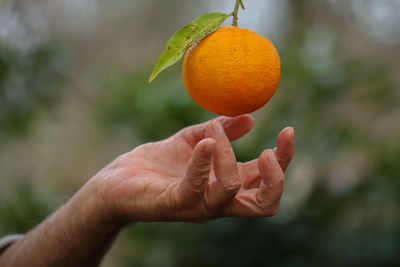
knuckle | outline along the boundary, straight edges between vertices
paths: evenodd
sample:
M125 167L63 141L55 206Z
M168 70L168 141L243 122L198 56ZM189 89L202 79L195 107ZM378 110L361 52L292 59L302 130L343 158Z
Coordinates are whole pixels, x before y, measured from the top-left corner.
M278 162L282 163L280 164L284 164L286 165L290 163L291 159L291 157L285 157L283 158L279 157L279 158L277 157Z
M221 154L225 157L227 157L233 154L231 153L233 152L231 146L229 145L224 145L221 149Z
M200 179L193 179L191 183L192 183L191 192L194 198L198 198L203 192L204 194L204 186L207 181L208 180Z
M271 185L272 186L275 188L283 188L284 186L284 175L281 171L275 178Z
M225 195L229 198L233 198L237 193L240 189L242 184L240 180L241 179L232 179L228 184L223 187Z
M186 141L188 139L187 136L187 128L185 128L179 131L174 135L171 138L173 139Z
M187 207L192 205L200 200L203 194L205 189L205 185L206 181L203 179L193 179L190 181L191 185L190 187L182 187L186 189L184 189L183 190L181 186L180 193L176 198L175 204L176 202L178 207Z
M198 159L192 162L194 168L199 171L202 172L207 171L209 169L210 161L209 159L201 158Z
M237 175L236 174L234 179L232 179L231 184L232 189L236 190L237 191L241 188L242 184L240 177Z
M204 211L202 217L207 221L209 221L213 219L217 218L217 216L219 209L214 205L213 205L206 200L203 200L203 209Z

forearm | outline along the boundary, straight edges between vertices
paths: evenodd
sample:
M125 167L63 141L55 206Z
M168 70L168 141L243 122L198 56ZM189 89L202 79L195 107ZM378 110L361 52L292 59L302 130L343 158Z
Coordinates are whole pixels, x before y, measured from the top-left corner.
M102 201L96 198L96 193L89 185L77 193L72 199L10 247L8 248L0 258L0 266L30 266L34 267L39 266L98 266L103 256L116 236L119 230L119 225L113 223L105 214L102 210Z

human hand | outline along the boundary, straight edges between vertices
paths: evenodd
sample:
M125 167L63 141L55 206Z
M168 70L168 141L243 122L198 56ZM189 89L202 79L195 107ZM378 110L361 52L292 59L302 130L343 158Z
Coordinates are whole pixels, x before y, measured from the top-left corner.
M230 142L244 135L251 129L253 121L249 115L244 115L233 118L221 117L209 122L185 128L169 138L161 141L144 144L127 153L122 155L98 173L91 181L97 188L96 190L104 203L105 211L109 216L123 223L135 221L176 221L205 222L211 219L221 217L262 217L275 215L278 210L284 182L284 172L294 154L294 132L292 128L286 128L278 136L276 149L265 149L258 159L244 163L237 163Z

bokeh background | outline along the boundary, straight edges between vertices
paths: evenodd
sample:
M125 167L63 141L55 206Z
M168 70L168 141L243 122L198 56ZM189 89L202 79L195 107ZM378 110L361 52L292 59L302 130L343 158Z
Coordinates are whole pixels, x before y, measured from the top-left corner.
M192 266L197 267L234 266L400 266L400 0L278 0L244 1L246 10L239 13L239 26L249 28L269 38L276 46L282 61L282 79L279 90L267 106L254 113L255 127L249 134L233 144L238 160L245 161L256 158L263 149L274 146L276 136L284 126L295 126L297 155L287 172L286 185L280 212L274 218L254 219L221 219L202 225L175 223L137 224L124 230L101 266ZM0 0L0 235L17 232L24 233L61 205L102 167L119 155L142 143L166 138L183 127L215 117L197 106L186 93L181 76L181 63L160 74L151 84L146 83L151 70L169 37L180 27L206 12L231 12L235 0L141 0L28 0L24 1Z

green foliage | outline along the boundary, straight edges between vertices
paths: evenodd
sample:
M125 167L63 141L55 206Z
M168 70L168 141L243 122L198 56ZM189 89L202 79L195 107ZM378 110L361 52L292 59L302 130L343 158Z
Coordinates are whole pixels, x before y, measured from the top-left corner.
M207 35L215 31L230 15L222 13L208 13L201 16L185 26L179 30L168 40L166 45L156 64L150 77L149 82L151 82L160 72L174 64L180 60L183 56L188 48L192 45L199 41Z
M55 207L54 203L50 204L47 196L42 192L38 191L36 185L29 183L20 183L9 188L11 194L4 194L0 196L0 235L4 235L10 233L25 233L37 224L44 220Z
M152 141L165 138L174 133L176 130L202 121L208 114L195 104L185 92L180 80L181 80L180 68L175 67L166 75L149 85L146 82L146 72L118 74L118 78L112 77L108 78L102 91L101 97L98 102L100 113L98 118L105 130L111 134L119 130L126 130L131 131L134 135L144 141Z
M175 266L213 267L219 266L400 266L400 232L400 172L399 83L398 74L399 64L389 47L366 39L361 42L352 38L361 34L355 27L348 31L345 16L328 5L317 5L312 1L287 1L292 13L287 13L287 31L277 46L282 62L282 81L276 94L265 107L255 113L255 128L246 136L233 144L238 161L244 161L256 158L263 149L274 146L276 136L283 127L294 126L296 134L296 155L288 171L281 209L276 217L261 219L221 219L202 225L175 223L138 223L124 230L109 257L116 266ZM75 98L83 102L93 122L83 126L77 135L94 128L102 141L95 146L108 146L128 135L137 143L160 140L167 137L184 127L207 120L215 115L201 109L191 100L183 86L180 67L177 63L150 84L146 83L149 66L147 61L122 70L99 57L99 61L94 60L79 78L85 86L96 80L94 92L80 94ZM1 49L0 56L0 143L7 144L21 128L29 134L29 122L35 111L57 101L60 95L56 85L64 69L62 52L50 45L27 55ZM26 231L49 214L56 205L48 194L38 190L43 186L33 181L16 187L1 181L8 195L0 195L0 234ZM117 57L122 45L118 44L119 36L107 44L107 52ZM42 169L53 168L52 162L40 162L32 159L27 148L27 158ZM181 1L158 1L163 8L180 6ZM81 146L75 152L80 155L94 155L87 150L96 148ZM70 136L61 130L55 141L68 140ZM92 165L95 160L92 156L81 157L85 165ZM6 177L7 172L0 172L1 179L12 181L16 177ZM15 170L26 161L16 157ZM98 72L89 72L90 67L104 66ZM93 173L93 169L80 172L78 164L76 174ZM131 143L127 142L121 150L131 149ZM8 95L11 89L19 97L13 98ZM99 52L95 48L91 52L96 59ZM73 66L78 67L83 63L76 59ZM121 53L133 53L143 46ZM55 157L63 151L51 150ZM65 108L73 110L75 102ZM69 77L75 86L76 77ZM75 145L74 138L66 144ZM98 38L91 43L98 45ZM183 7L178 13L185 14Z
M45 44L25 54L13 50L7 49L0 44L0 127L2 131L0 134L12 136L25 133L34 114L38 110L50 107L53 102L60 96L60 91L56 85L62 78L65 67L62 48L49 44Z

